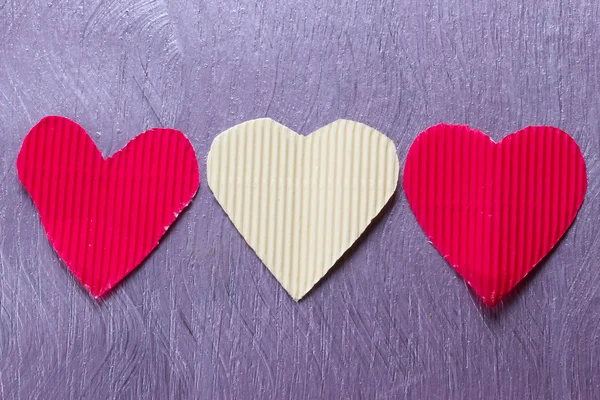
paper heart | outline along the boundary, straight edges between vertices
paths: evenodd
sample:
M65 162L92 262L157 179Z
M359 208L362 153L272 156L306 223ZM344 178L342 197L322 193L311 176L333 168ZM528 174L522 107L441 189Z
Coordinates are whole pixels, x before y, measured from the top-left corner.
M399 164L394 145L391 140L370 127L356 122L340 120L324 127L305 137L270 119L260 119L243 123L224 132L215 139L208 154L207 167L208 183L216 198L241 234L271 272L294 299L299 300L319 281L342 255L358 238L384 206L395 191L398 179Z
M31 196L40 214L41 220L50 242L71 271L94 296L101 296L137 267L157 245L159 240L181 212L191 201L199 186L199 171L194 151L189 141L181 132L170 129L153 129L139 135L111 157L104 159L91 139L79 125L63 117L50 116L41 120L26 136L17 160L19 178Z
M587 183L585 163L579 148L571 137L557 128L547 127L530 127L510 135L497 144L482 132L463 126L441 124L428 129L419 135L409 150L404 171L404 187L408 200L417 220L435 247L488 305L493 306L536 266L560 239L573 221L583 201Z

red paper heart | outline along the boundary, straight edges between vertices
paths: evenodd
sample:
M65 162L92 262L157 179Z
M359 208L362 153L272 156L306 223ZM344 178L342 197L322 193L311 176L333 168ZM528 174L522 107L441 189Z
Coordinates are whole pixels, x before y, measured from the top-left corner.
M586 167L580 149L570 136L557 128L547 127L530 127L510 135L497 144L483 133L468 127L442 124L429 128L418 136L408 152L404 174L404 187L408 201L419 223L435 247L488 305L493 306L536 266L560 239L573 221L583 201L587 186Z
M82 127L66 118L51 116L41 120L27 135L17 160L19 178L31 196L40 214L41 220L50 241L59 255L77 278L97 297L109 290L140 264L153 249L180 212L190 203L199 186L198 163L191 143L181 132L170 129L153 129L139 135L111 157L105 159Z

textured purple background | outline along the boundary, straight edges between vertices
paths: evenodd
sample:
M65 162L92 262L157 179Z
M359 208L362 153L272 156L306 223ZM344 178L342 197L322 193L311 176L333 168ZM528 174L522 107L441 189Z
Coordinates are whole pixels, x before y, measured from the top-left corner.
M600 5L596 0L530 1L411 0L133 1L0 0L0 399L159 398L307 398L600 399L600 255ZM218 133L247 119L268 116L303 134L342 117L371 125L395 140L402 166L408 147L419 132L437 122L468 123L498 140L508 133L531 124L555 125L575 136L588 164L589 189L578 219L556 250L495 312L486 311L427 240L414 219L400 188L387 211L326 279L299 305L291 300L238 234L206 186L205 160L211 141ZM47 240L33 204L18 181L14 164L23 137L40 118L49 114L68 115L86 128L104 154L112 154L140 132L152 126L174 127L188 134L199 156L203 182L197 197L149 259L103 302L95 303L62 265Z

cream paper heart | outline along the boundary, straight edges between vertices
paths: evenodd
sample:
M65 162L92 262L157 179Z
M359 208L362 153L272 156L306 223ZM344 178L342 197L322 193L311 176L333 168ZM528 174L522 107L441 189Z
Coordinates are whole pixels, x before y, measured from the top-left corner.
M294 299L299 300L316 284L359 237L382 209L396 189L399 172L399 162L393 142L381 133L363 124L346 120L339 120L316 131L308 136L299 135L288 128L270 119L258 119L245 122L218 135L213 142L207 158L208 183L216 198L235 226L265 265Z

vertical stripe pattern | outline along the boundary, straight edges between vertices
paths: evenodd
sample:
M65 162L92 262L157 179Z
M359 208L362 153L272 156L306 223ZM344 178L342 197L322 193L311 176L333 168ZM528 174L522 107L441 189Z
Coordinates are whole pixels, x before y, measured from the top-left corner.
M26 136L17 160L19 178L30 194L40 214L41 220L51 244L76 277L97 297L109 290L141 263L158 244L159 240L178 215L191 201L199 186L199 173L197 160L191 143L181 132L170 129L153 129L139 135L111 157L104 159L87 133L77 124L65 118L52 116L41 120Z
M572 223L583 201L587 186L586 166L578 145L568 134L554 127L530 127L510 135L496 144L484 133L462 126L441 124L430 128L419 135L409 150L404 172L404 190L417 220L435 247L488 305L493 306L533 269L556 244Z
M396 189L399 171L399 163L394 144L391 140L370 127L356 122L341 120L320 129L308 136L301 136L271 119L259 119L240 124L220 134L213 142L207 160L208 183L216 198L241 234L267 267L294 299L299 300L314 286L357 239L384 206Z

